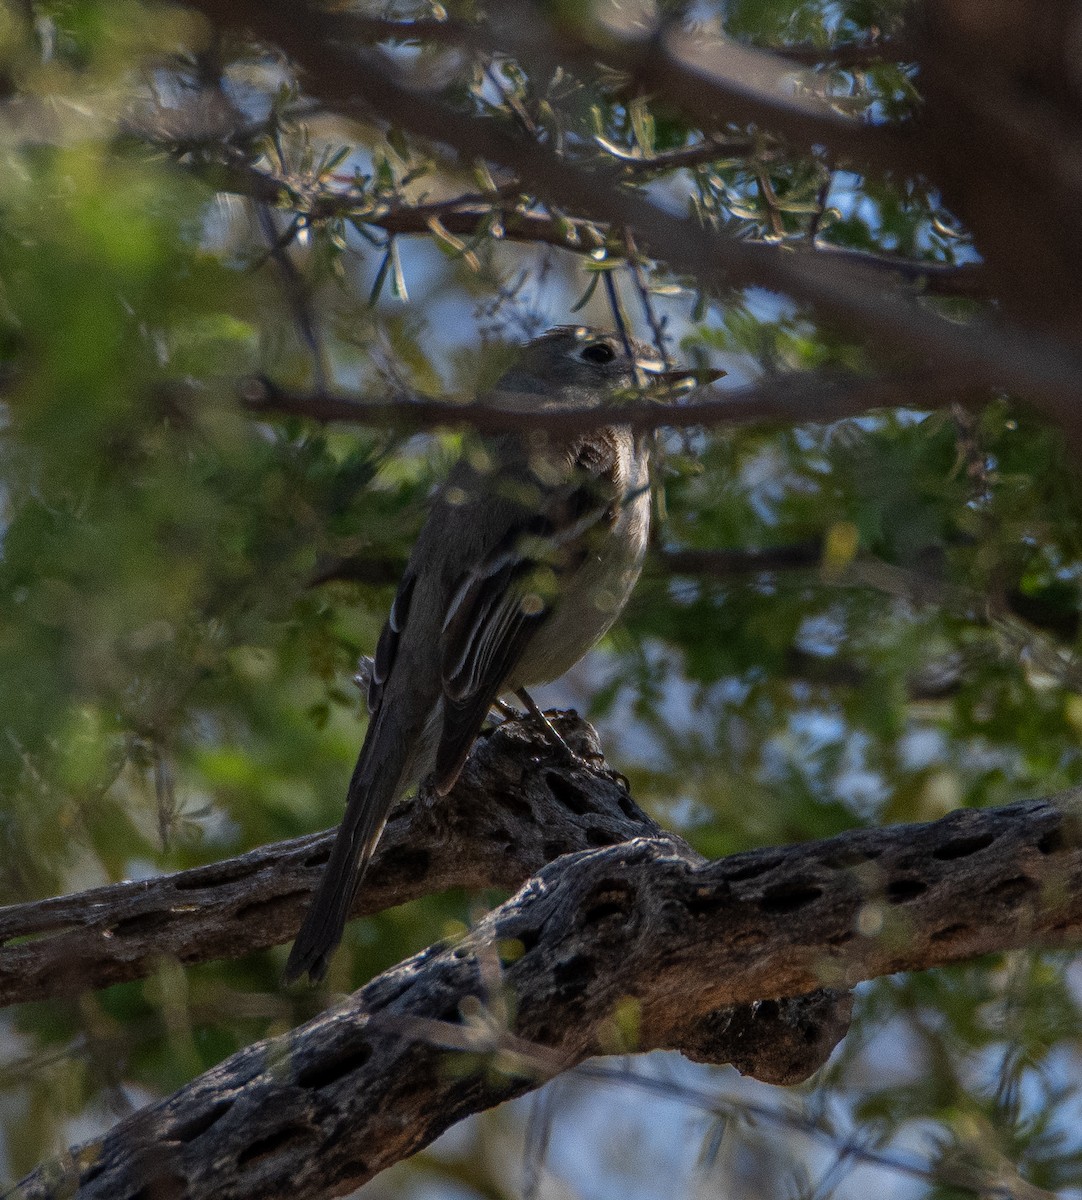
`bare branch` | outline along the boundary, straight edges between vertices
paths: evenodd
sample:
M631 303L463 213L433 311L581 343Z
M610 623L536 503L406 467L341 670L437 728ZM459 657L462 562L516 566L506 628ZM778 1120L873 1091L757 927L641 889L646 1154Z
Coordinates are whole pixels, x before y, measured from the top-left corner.
M147 976L164 955L188 963L233 957L289 941L298 927L305 904L330 851L334 830L264 847L236 858L174 874L0 909L0 1005L20 1003ZM569 772L548 745L531 742L529 728L513 721L480 738L451 797L441 801L426 793L393 813L353 912L367 914L450 888L514 888L553 856L660 832L657 825L635 805L624 790L605 776ZM558 720L563 735L585 755L600 755L595 733L572 714Z
M1073 648L1060 645L1010 609L1008 597L986 593L912 570L871 558L860 558L849 564L827 580L844 586L866 587L904 600L916 606L931 604L956 613L975 623L988 626L1000 641L1004 652L1014 661L1019 661L1054 679L1064 688L1077 693L1082 692L1082 665L1077 661Z
M702 388L703 399L672 405L644 402L586 410L549 408L542 414L503 409L495 405L438 400L365 400L339 395L290 392L265 379L250 378L241 386L241 402L254 414L299 416L321 422L348 422L375 427L424 428L467 426L487 432L531 428L568 434L619 422L639 429L696 427L763 422L794 423L834 422L879 408L905 407L929 410L956 400L959 384L942 371L928 369L890 377L800 373L768 379L749 387L728 392Z
M374 586L392 586L400 582L407 558L379 557L356 555L340 557L326 557L317 562L315 570L308 581L309 586L314 587L334 581L348 581Z
M660 25L655 29L621 34L611 27L591 31L586 24L548 21L539 6L527 0L510 0L486 22L418 21L387 21L350 13L338 19L342 33L369 43L381 40L417 40L453 43L488 52L501 51L525 63L578 68L587 77L594 75L599 60L628 74L634 87L661 92L707 123L744 123L771 129L804 150L830 145L842 160L852 155L865 164L897 166L906 139L893 128L869 126L844 115L819 98L798 91L792 84L793 65L827 61L855 66L883 60L883 48L857 47L818 48L818 57L810 57L810 47L794 45L771 51L717 36L690 35L676 25Z
M735 1017L763 998L808 995L826 982L839 989L882 974L917 970L1020 946L1064 946L1082 937L1082 821L1078 793L993 810L956 812L934 824L858 830L810 845L751 852L710 864L667 837L651 837L564 857L544 869L457 945L431 948L386 973L303 1027L241 1051L173 1095L120 1123L107 1136L32 1174L20 1186L23 1200L78 1194L84 1200L134 1195L183 1195L189 1200L301 1200L346 1192L430 1142L455 1120L525 1091L597 1053L674 1047L711 1062L733 1055ZM845 1026L836 993L798 1003L830 1014L829 1044Z
M630 178L635 178L648 174L679 170L693 169L727 160L755 156L766 161L776 156L776 152L769 150L761 138L722 137L715 135L702 141L649 155L633 154L617 154L612 146L604 147L617 158Z
M897 255L883 254L836 245L817 237L813 244L815 255L828 255L850 264L858 270L880 271L887 275L892 274L909 283L918 285L921 291L931 295L978 299L987 299L990 295L988 274L983 264L978 262L958 264L912 260ZM753 243L768 250L776 248L763 243ZM811 255L811 251L796 251Z
M267 204L257 203L256 208L258 222L268 246L267 255L275 264L281 277L285 299L300 339L310 354L312 365L312 380L318 391L327 387L327 373L324 348L318 320L313 310L312 299L307 282L290 257L289 248L295 237L298 229L296 217L284 233L278 231L272 210Z

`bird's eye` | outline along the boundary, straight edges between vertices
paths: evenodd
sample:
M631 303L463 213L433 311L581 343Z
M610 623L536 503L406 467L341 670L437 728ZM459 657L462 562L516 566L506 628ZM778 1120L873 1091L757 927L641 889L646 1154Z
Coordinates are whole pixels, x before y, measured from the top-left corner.
M608 344L604 342L596 342L585 347L581 352L582 359L595 364L606 364L611 362L616 356L614 349Z

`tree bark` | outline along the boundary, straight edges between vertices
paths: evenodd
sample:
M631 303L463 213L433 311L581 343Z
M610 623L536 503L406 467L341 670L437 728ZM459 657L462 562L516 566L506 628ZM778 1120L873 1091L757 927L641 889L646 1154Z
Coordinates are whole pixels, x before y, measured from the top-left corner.
M1082 800L1073 794L991 810L956 812L933 824L859 830L813 844L755 851L708 863L677 839L660 833L568 855L546 866L457 945L436 945L385 973L302 1028L244 1049L165 1100L125 1120L102 1139L74 1150L66 1163L45 1165L23 1181L21 1195L31 1200L76 1195L84 1200L139 1196L226 1200L301 1200L346 1192L428 1143L454 1121L535 1087L593 1054L669 1048L709 1062L727 1061L777 1082L795 1082L823 1061L848 1020L846 989L863 978L936 966L998 950L1074 943L1082 933Z
M308 898L330 853L334 830L259 848L242 856L183 872L0 909L0 1005L21 1003L146 977L163 957L191 963L234 957L289 941L297 930ZM353 909L354 916L374 913L419 897L457 887L514 889L547 862L569 852L660 834L659 827L609 774L572 770L528 722L511 721L481 736L451 796L442 800L425 791L393 812ZM586 757L601 758L596 732L572 712L554 718L565 739Z

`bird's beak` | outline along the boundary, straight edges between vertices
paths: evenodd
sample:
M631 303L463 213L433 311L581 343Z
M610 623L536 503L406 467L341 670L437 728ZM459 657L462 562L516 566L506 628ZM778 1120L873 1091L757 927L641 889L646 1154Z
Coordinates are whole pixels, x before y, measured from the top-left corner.
M666 370L654 370L647 366L644 370L646 377L646 386L648 397L663 402L701 386L711 384L726 374L725 370L708 368L681 368Z

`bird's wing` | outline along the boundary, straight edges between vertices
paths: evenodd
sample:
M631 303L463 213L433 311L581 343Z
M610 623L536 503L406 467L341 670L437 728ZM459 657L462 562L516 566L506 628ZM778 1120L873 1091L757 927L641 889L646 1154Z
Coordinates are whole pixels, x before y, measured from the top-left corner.
M400 637L408 619L413 593L417 580L416 572L408 567L400 583L391 609L378 640L368 689L367 706L370 715L375 714L381 703L385 686L397 653Z
M539 505L519 505L503 526L501 539L475 566L461 576L449 604L442 631L440 653L444 698L443 723L435 762L434 785L441 794L451 790L477 732L531 638L538 632L559 599L562 578L581 567L596 537L605 534L618 517L621 489L619 456L613 443L594 437L574 447L568 458L565 482L545 488Z

